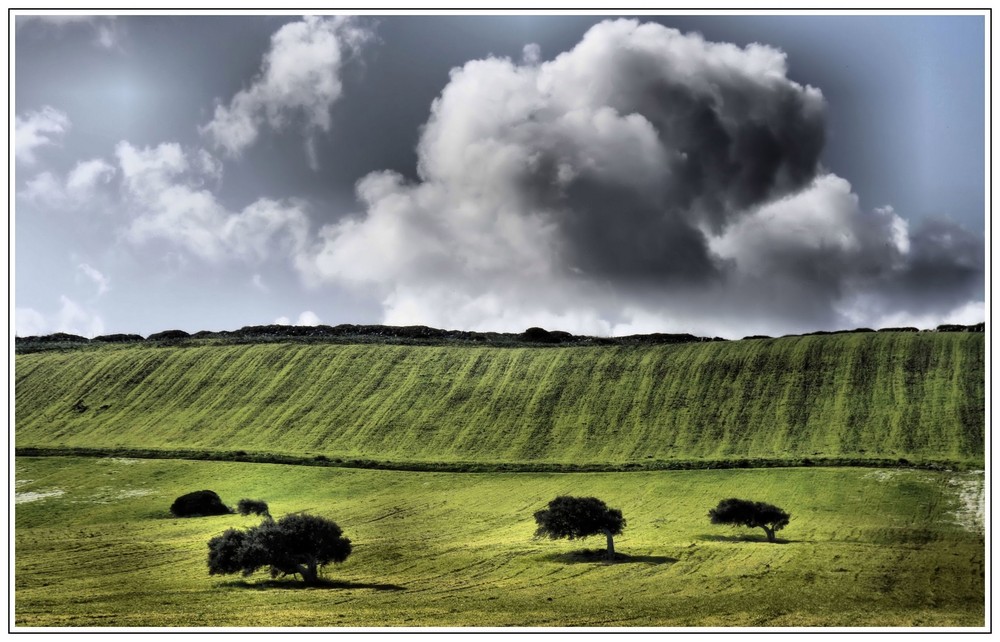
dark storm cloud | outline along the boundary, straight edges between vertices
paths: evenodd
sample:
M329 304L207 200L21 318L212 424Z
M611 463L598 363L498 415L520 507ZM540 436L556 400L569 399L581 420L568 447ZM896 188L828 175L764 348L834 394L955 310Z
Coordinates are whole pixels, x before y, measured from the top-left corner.
M631 47L616 39L591 47L593 59L611 62L602 72L609 76L610 90L606 103L621 114L639 114L653 126L663 147L673 152L662 189L664 208L685 211L694 209L711 217L716 228L735 212L803 187L815 176L824 138L823 101L819 90L798 85L785 78L785 56L774 50L754 45L742 51L729 44L705 43L695 36L672 33L657 25L642 25L633 32L633 39L643 41L646 47ZM598 38L585 38L582 48ZM644 35L655 42L645 44Z
M650 24L619 20L595 25L575 48L543 64L536 49L527 46L521 64L497 57L473 61L455 70L433 106L418 147L420 181L411 184L392 172L374 173L359 182L358 193L366 211L361 216L322 228L320 241L299 264L309 280L380 287L387 322L516 329L536 324L589 332L697 328L727 334L837 326L859 319L876 322L875 308L863 301L879 288L918 287L940 315L949 312L940 291L968 285L955 251L932 236L910 239L906 222L889 208L863 213L847 181L819 170L824 137L824 100L819 90L788 80L784 53L759 44L741 48ZM948 283L924 280L927 272L955 275Z
M912 297L927 289L951 293L957 301L964 300L981 290L983 279L983 250L981 241L956 224L946 220L929 220L922 225L910 236L911 257L899 282L902 289Z
M977 306L973 303L981 300L985 290L983 241L953 221L942 219L931 219L922 222L909 236L909 250L905 258L892 269L878 275L857 289L859 302L869 315L877 313L886 318L904 318L924 319L924 325L935 325L934 319L954 310L965 308L970 312L983 309L981 303ZM970 317L963 322L977 321Z
M754 210L710 241L714 254L727 262L727 278L739 292L767 301L768 308L775 317L800 320L826 329L853 325L936 325L943 318L977 299L975 271L962 266L982 265L982 247L976 249L972 236L953 225L950 229L969 243L946 245L927 231L935 226L924 225L911 234L908 223L889 207L863 213L848 181L828 173L817 178L807 189ZM942 279L927 279L929 272L950 275Z

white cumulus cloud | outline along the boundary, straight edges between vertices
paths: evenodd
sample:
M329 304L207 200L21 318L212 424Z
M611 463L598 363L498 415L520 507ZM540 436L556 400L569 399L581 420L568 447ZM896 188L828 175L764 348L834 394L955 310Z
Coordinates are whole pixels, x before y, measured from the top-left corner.
M25 187L17 192L18 197L34 204L45 204L49 205L61 203L65 197L65 185L53 172L43 171L26 181Z
M116 173L115 168L103 159L97 158L78 162L64 178L50 171L41 172L26 181L24 188L18 191L17 196L26 202L38 206L60 211L68 211L94 207L96 198L110 196L110 187Z
M285 25L272 36L269 50L264 55L259 74L249 87L236 93L228 103L217 105L212 120L201 128L201 132L226 153L235 156L254 143L262 127L280 130L296 122L307 135L306 149L311 165L316 166L315 147L310 138L316 131L327 132L331 126L331 107L342 95L341 69L347 59L375 36L352 17L322 17L308 16L299 21Z
M83 306L63 294L60 298L60 307L56 312L47 315L32 308L15 308L15 331L17 336L34 336L59 332L84 336L90 338L104 333L104 323L98 312Z
M309 224L304 203L260 198L238 211L232 211L223 205L206 185L217 178L219 167L203 149L187 153L178 143L164 143L154 147L137 148L124 140L115 148L128 204L134 214L125 236L130 242L141 244L159 239L167 241L208 262L232 260L260 262L277 255L293 257L306 242Z
M91 159L92 160L78 162L68 174L66 184L67 189L77 193L86 193L98 185L110 183L115 173L115 168L101 158Z
M264 281L260 274L253 274L251 279L251 283L254 288L264 293L268 293L270 289Z
M95 268L86 263L82 263L77 265L78 272L94 283L97 288L97 295L101 296L110 290L110 279Z
M15 130L14 137L15 157L17 161L32 165L36 160L35 152L38 148L56 144L57 138L66 132L70 127L70 120L66 114L50 106L44 106L41 110L29 112L23 115L15 117Z
M288 317L284 316L280 317L274 321L275 324L280 325L311 326L319 325L321 322L320 318L313 311L306 310L301 313L295 323L292 323Z

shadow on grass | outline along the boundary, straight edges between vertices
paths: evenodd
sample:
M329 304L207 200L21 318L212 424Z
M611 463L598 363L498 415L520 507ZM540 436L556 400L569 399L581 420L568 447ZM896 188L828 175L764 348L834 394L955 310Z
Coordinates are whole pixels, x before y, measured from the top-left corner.
M765 535L756 536L751 534L739 535L726 535L704 534L695 538L702 541L727 542L752 543L769 543ZM793 543L799 540L791 540L780 538L776 538L775 544L784 544Z
M211 515L191 515L179 516L160 510L152 510L144 513L144 516L151 519L173 520L199 520L223 517L231 517L238 514L234 511L229 513L223 513Z
M676 563L678 559L665 556L641 555L630 555L616 552L613 562L608 560L605 549L585 549L576 551L546 555L544 559L548 561L559 562L568 564L581 563L602 563L606 564L641 563L656 565Z
M297 580L283 579L281 580L265 580L257 582L250 582L243 580L238 580L222 583L221 586L232 588L240 588L254 590L283 589L292 590L314 589L327 590L343 590L366 589L380 591L405 591L405 587L392 584L383 584L361 583L320 579L313 583L307 583Z

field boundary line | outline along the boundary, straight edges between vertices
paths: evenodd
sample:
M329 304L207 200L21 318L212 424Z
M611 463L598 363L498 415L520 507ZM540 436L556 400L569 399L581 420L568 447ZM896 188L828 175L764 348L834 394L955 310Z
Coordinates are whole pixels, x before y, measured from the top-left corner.
M854 458L834 457L744 458L689 460L661 460L615 463L501 462L462 462L395 461L334 457L323 455L298 455L260 452L175 449L146 449L119 447L110 448L26 446L14 448L15 457L122 457L140 459L168 459L313 466L417 472L492 473L575 473L640 472L684 470L814 467L909 468L946 471L965 471L983 468L983 463L978 461L940 460L911 460L903 458Z

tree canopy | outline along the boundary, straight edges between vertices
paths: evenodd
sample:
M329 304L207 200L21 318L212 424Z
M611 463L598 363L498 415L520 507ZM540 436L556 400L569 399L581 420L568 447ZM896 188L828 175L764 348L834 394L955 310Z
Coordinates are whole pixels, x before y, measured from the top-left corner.
M175 517L211 516L216 515L229 514L233 512L229 507L224 504L218 494L210 490L201 490L185 494L177 498L170 507L170 511Z
M537 525L536 536L554 539L561 538L574 539L603 534L607 537L608 558L613 560L614 554L613 535L619 535L627 524L620 509L609 508L604 501L594 497L559 496L550 501L547 508L537 511L534 515Z
M237 512L241 515L247 516L252 514L257 515L270 516L268 504L261 500L255 500L244 498L245 499L240 499L237 505Z
M330 563L339 563L345 561L352 551L351 543L336 523L326 518L305 514L287 515L276 521L269 519L247 530L230 529L209 541L208 566L210 575L241 573L245 576L250 576L260 568L268 567L272 577L294 574L301 575L305 582L312 583L318 579L318 569Z
M743 499L729 498L720 501L718 505L709 511L709 516L712 524L721 524L754 528L762 528L767 535L769 542L775 542L775 532L782 529L789 524L791 515L779 507L767 503Z

